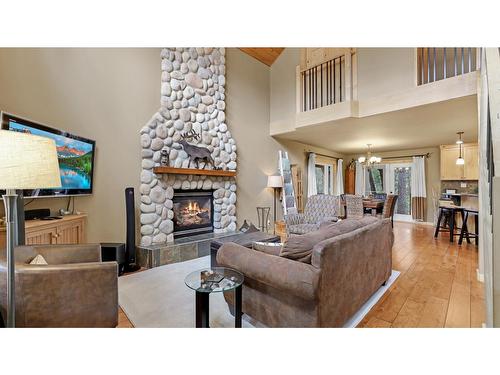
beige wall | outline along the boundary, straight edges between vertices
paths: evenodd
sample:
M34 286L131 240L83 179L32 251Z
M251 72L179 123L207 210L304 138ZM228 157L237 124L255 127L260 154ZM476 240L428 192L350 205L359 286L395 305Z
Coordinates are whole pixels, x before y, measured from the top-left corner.
M238 147L237 202L237 216L239 226L245 218L257 224L257 206L272 206L272 191L266 188L267 176L277 172L277 157L280 146L269 134L269 102L270 98L269 83L269 68L263 64L235 48L228 48L226 52L226 115L228 125Z
M124 241L125 235L124 200L124 188L129 186L136 187L136 199L138 195L140 164L140 149L138 131L159 107L160 73L159 49L0 49L0 109L38 121L54 127L96 140L96 161L93 196L76 198L76 208L88 214L88 240L92 242L99 241ZM27 207L50 207L54 213L67 204L67 198L38 199Z
M270 109L270 121L271 133L282 132L286 130L293 130L295 126L296 106L296 68L300 63L300 48L286 48L276 60L271 67L270 72L270 90L271 94Z
M427 198L426 221L433 224L435 212L435 202L433 198L433 192L439 196L440 194L440 151L439 147L431 147L429 148L414 149L388 152L375 152L374 154L383 158L386 157L396 157L406 155L415 155L431 153L430 157L426 160L426 190ZM357 159L362 154L359 154L346 156L344 166L346 167L352 159Z
M76 209L88 213L88 242L124 241L125 233L124 206L124 187L136 187L136 208L139 202L140 147L138 132L159 107L160 93L160 49L0 49L0 109L24 117L95 140L97 144L94 195L76 198ZM226 56L226 96L228 125L238 145L238 193L237 210L239 224L245 218L257 223L256 205L272 206L272 192L266 188L267 175L277 173L279 149L289 150L292 162L305 165L305 150L311 147L292 142L280 143L269 136L270 102L270 68L235 48L228 48ZM53 214L67 205L67 198L36 199L27 208L50 207Z
M407 90L415 87L416 79L416 69L415 48L357 48L358 70L358 100L382 96Z

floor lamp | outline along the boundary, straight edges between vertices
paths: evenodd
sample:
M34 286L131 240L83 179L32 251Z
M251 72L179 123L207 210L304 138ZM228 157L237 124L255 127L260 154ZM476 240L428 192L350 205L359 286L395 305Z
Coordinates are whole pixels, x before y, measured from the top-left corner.
M276 218L277 214L276 209L276 202L277 192L279 189L283 187L283 181L281 176L277 175L271 175L273 176L268 176L268 180L267 187L273 189L274 196L273 205L273 214L274 212L273 221L273 231L274 235L276 233L275 229L276 225Z
M13 131L0 130L0 190L7 190L3 197L7 227L7 245L6 249L7 267L7 327L15 328L15 259L14 254L15 224L14 219L17 208L17 198L16 189L29 189L56 188L61 187L59 167L55 142L51 139Z

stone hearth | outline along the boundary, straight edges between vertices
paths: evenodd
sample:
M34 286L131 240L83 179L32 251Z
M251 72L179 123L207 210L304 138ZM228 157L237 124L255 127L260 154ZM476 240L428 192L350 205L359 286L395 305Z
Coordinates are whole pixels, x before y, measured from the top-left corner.
M154 167L164 165L179 168L216 168L224 170L237 170L236 144L225 121L225 48L166 48L161 51L161 107L140 131L142 166L140 191L141 195L141 246L170 243L174 240L173 236L174 224L172 220L174 216L172 199L175 190L213 190L214 204L214 233L220 233L236 231L236 181L234 177L221 177L186 175L158 175L153 172ZM214 165L206 165L203 161L198 164L191 160L181 143L187 134L196 134L196 137L187 138L189 144L208 149Z

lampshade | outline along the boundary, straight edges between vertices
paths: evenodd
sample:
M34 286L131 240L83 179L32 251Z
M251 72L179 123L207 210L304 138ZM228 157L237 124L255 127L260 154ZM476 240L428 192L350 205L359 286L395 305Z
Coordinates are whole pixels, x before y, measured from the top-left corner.
M283 184L282 177L278 175L274 175L272 176L268 176L268 178L267 187L272 188L279 188L283 187Z
M61 187L61 182L55 141L48 138L12 131L0 130L0 189L27 189L56 188Z

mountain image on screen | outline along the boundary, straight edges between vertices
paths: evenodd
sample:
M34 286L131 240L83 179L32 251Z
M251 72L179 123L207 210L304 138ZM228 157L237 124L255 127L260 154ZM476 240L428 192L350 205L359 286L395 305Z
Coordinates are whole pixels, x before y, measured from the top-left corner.
M46 137L54 140L56 144L61 178L62 189L89 189L91 185L91 173L93 154L93 147L91 144L74 139L30 127L26 125L14 122L10 122L9 126L10 130Z

